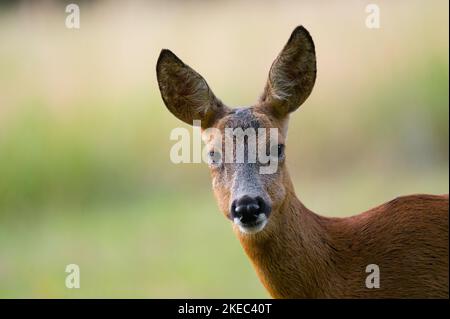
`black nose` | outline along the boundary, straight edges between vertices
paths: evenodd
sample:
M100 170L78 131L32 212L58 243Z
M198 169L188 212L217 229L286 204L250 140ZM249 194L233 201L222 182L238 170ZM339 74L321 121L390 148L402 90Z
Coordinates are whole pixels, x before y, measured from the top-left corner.
M231 214L233 219L237 218L244 224L256 222L259 214L265 213L266 209L266 205L264 201L261 197L251 197L246 195L238 199L233 201L231 208Z

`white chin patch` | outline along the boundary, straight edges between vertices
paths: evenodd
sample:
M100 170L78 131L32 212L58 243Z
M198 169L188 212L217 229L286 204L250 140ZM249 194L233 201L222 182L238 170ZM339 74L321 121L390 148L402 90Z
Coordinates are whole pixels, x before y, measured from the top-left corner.
M234 224L236 224L241 232L247 234L254 234L259 232L264 229L267 223L267 218L265 214L261 213L262 214L259 214L257 219L254 225L246 225L241 222L238 218L234 218Z

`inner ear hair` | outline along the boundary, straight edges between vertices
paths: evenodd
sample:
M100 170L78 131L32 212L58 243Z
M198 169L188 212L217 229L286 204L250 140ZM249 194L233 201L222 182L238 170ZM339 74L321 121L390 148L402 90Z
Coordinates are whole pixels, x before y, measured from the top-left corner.
M215 96L204 78L180 59L170 50L163 49L158 59L156 70L159 88L164 102L169 111L179 119L188 124L192 125L194 120L200 120L203 128L209 127L213 122L226 113L227 107Z
M314 43L308 31L302 26L298 26L293 31L287 43L273 63L270 69L268 79L263 93L260 99L261 107L272 114L277 117L284 117L289 113L295 111L307 98L313 89L316 77L316 59Z

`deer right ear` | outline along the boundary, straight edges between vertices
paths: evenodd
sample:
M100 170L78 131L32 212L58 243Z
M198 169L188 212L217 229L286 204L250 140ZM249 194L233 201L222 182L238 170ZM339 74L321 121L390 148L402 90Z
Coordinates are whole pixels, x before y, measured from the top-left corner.
M199 74L187 65L182 62L176 55L169 50L163 49L160 54L156 67L158 83L162 98L169 111L179 119L187 123L192 125L194 120L200 120L202 128L209 128L215 120L223 115L226 111L226 107L216 98L206 82Z
M286 45L273 63L269 72L268 80L263 94L260 99L261 107L275 116L281 118L294 111L305 101L312 91L316 77L316 59L314 43L308 31L302 26L298 26L292 33Z

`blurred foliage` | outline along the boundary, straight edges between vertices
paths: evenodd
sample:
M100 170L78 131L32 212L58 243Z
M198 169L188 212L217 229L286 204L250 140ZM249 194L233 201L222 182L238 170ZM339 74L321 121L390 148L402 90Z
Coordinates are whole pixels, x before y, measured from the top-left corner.
M328 216L349 216L406 193L448 193L449 84L448 63L448 3L444 0L427 4L417 1L381 2L382 28L371 31L364 26L364 1L318 3L286 1L275 3L250 1L242 2L109 2L81 3L81 30L69 30L64 27L65 14L61 2L24 2L0 7L0 297L267 297L227 222L217 210L211 191L207 168L202 164L173 165L169 160L170 130L182 124L165 109L158 92L154 68L160 48L169 47L204 76L220 99L231 105L251 105L261 91L271 62L297 24L304 24L311 32L316 43L318 59L318 78L313 94L291 118L287 154L289 167L300 198L311 209ZM65 264L76 263L81 267L81 290L69 290L64 287Z

